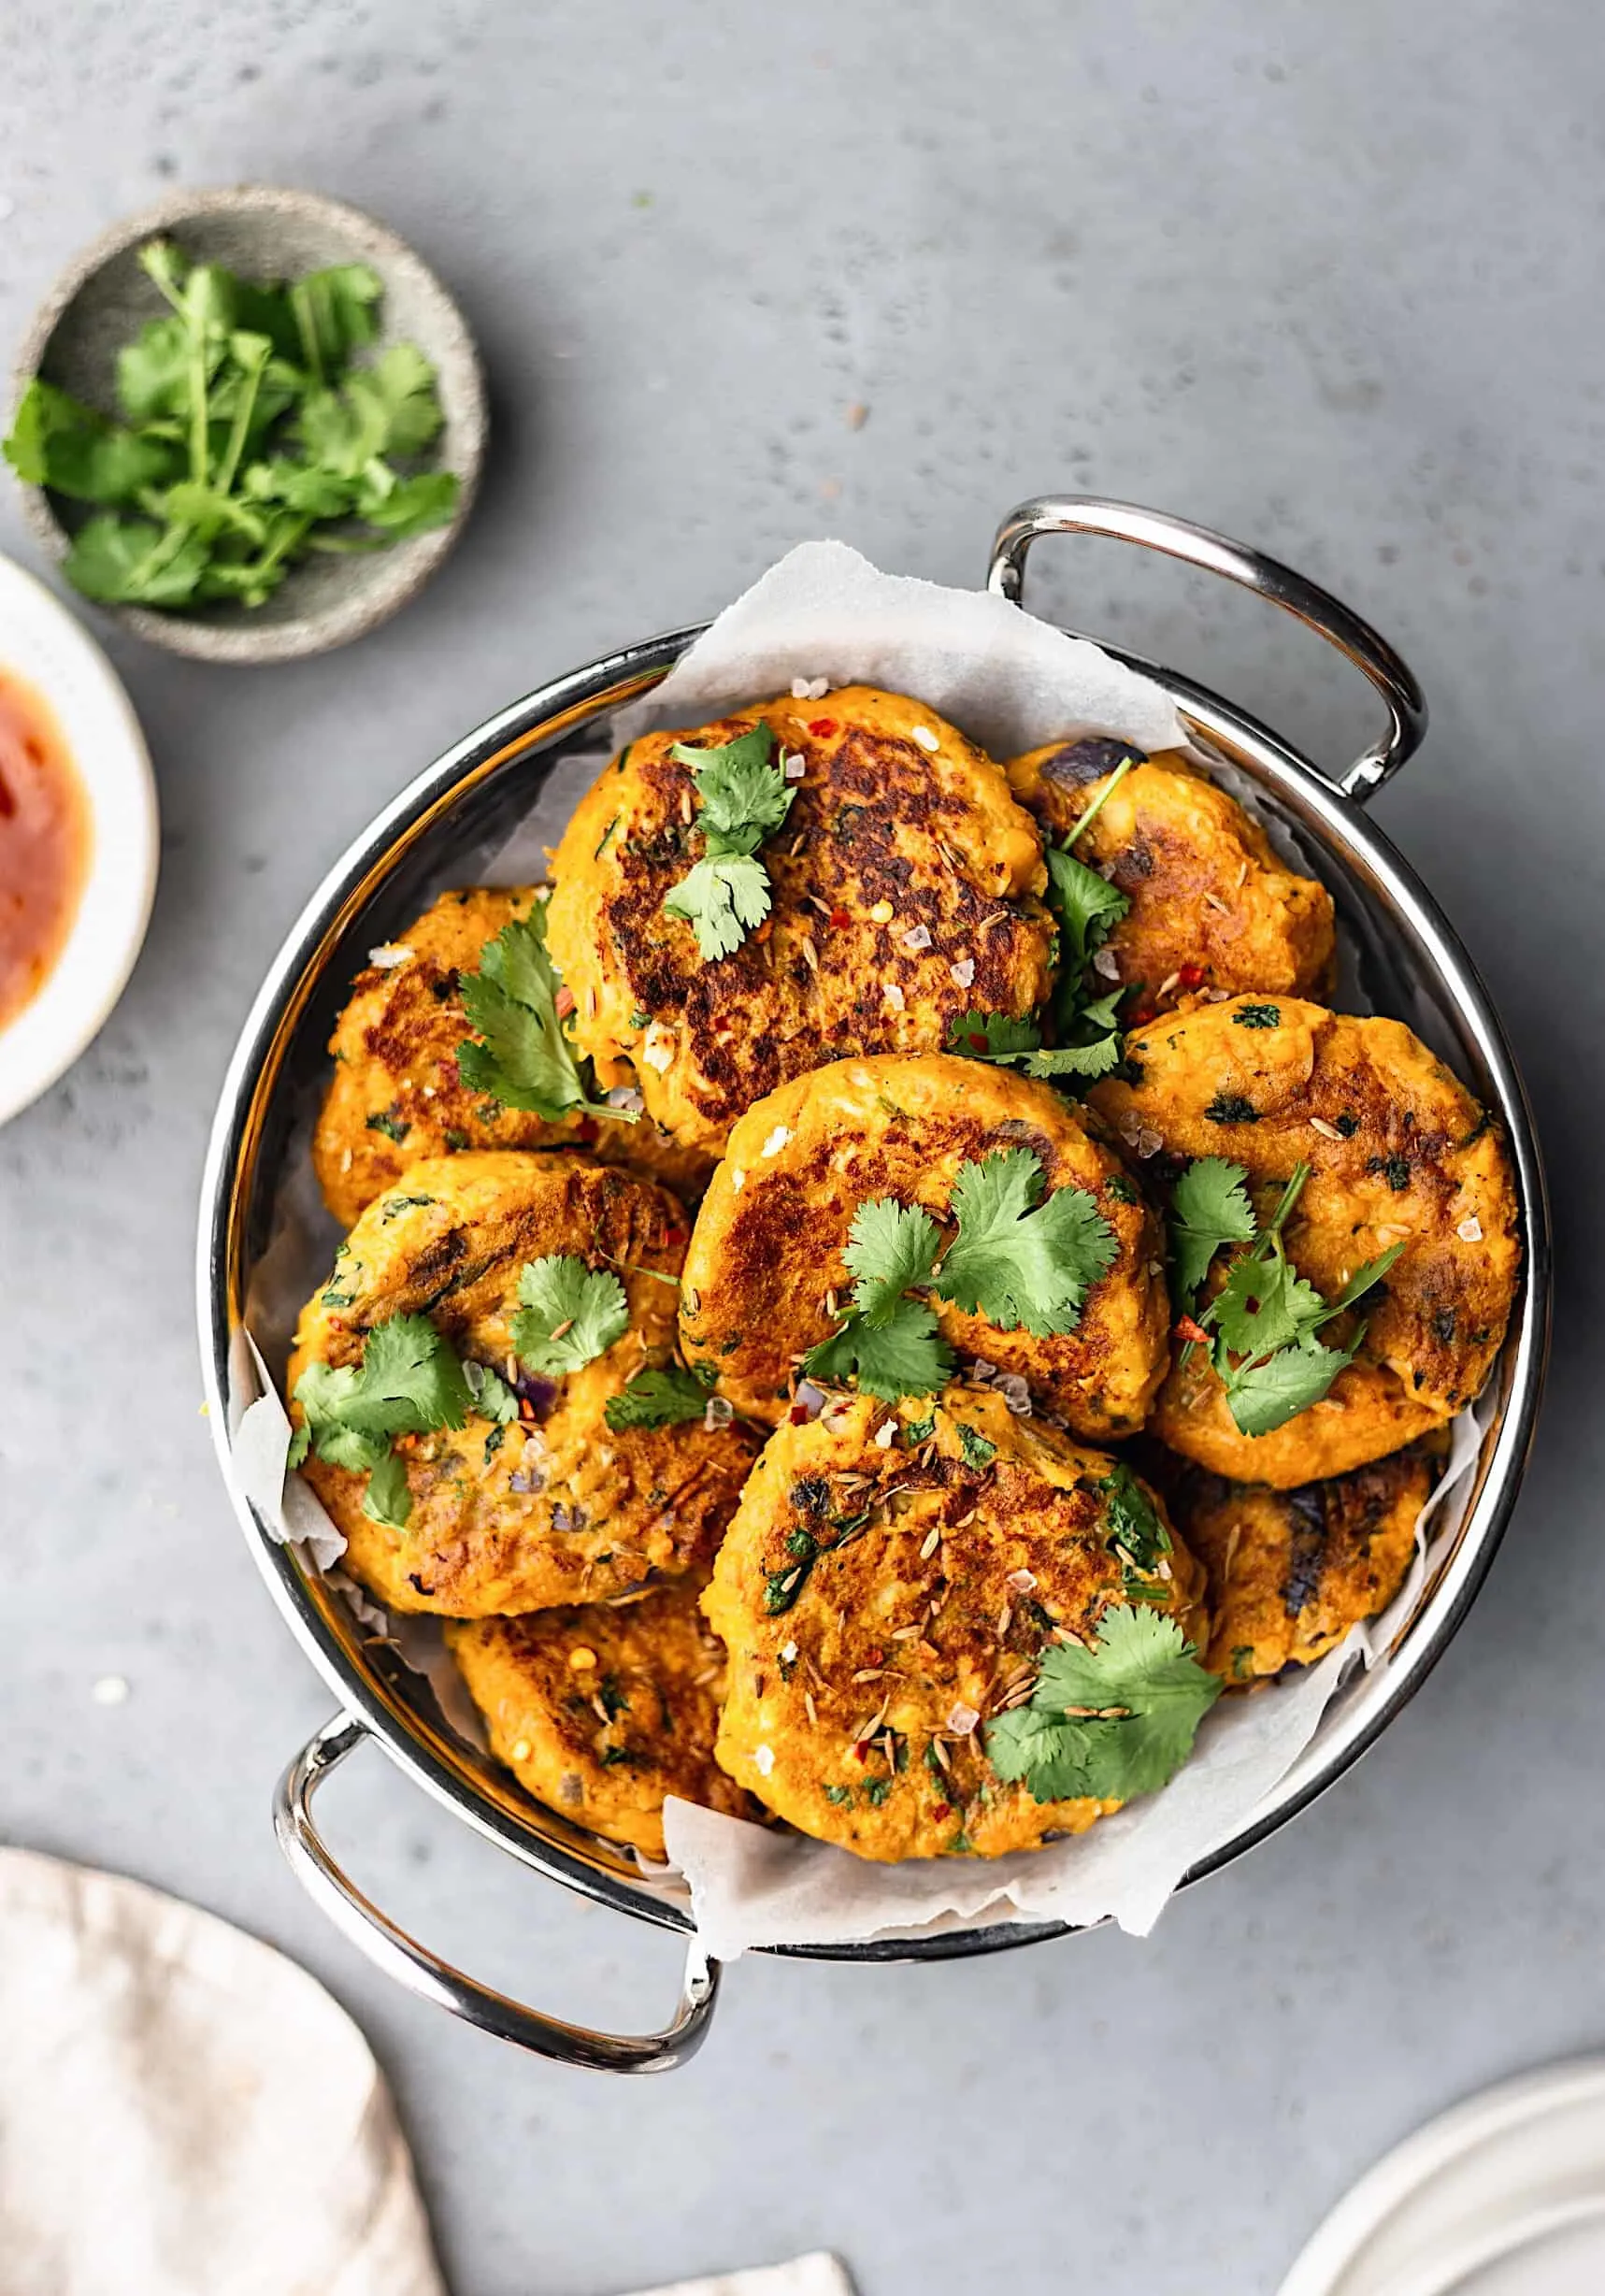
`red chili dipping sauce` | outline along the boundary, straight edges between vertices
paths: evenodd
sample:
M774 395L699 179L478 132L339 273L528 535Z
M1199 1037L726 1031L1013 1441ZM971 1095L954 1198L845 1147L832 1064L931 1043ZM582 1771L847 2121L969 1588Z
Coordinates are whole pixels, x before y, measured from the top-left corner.
M90 851L90 812L83 787L53 712L32 688L0 666L0 1027L9 1023L39 990L61 954L78 909L87 875Z

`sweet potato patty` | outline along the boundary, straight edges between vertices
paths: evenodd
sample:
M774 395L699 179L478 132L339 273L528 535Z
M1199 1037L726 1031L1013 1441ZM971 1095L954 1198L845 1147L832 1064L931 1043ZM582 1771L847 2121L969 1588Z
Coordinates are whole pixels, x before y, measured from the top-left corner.
M706 1180L709 1161L679 1150L646 1118L633 1124L576 1116L554 1123L503 1105L466 1087L458 1071L457 1050L471 1034L459 995L462 975L478 969L484 948L509 924L529 914L534 891L468 888L443 894L358 976L329 1043L337 1063L313 1138L313 1164L330 1212L346 1227L417 1160L464 1150L590 1145L600 1161L620 1162L695 1195Z
M1340 1373L1326 1398L1259 1438L1240 1432L1204 1347L1178 1359L1159 1393L1150 1428L1168 1446L1228 1479L1288 1488L1344 1472L1396 1450L1475 1400L1498 1352L1513 1299L1521 1258L1515 1198L1503 1146L1485 1112L1407 1027L1394 1020L1338 1014L1292 997L1240 998L1162 1019L1126 1039L1127 1080L1107 1079L1088 1097L1137 1152L1176 1159L1221 1156L1244 1168L1254 1187L1274 1194L1302 1160L1313 1169L1283 1233L1294 1267L1331 1300L1361 1266L1398 1242L1403 1252L1365 1304L1367 1333L1358 1359ZM1326 1336L1347 1343L1341 1322Z
M1011 798L1001 768L930 709L903 696L851 686L811 702L781 697L700 728L644 736L611 763L579 806L555 857L549 940L556 962L576 997L575 1038L611 1083L614 1061L632 1061L650 1112L684 1145L720 1151L732 1123L759 1097L823 1062L852 1055L942 1050L956 1021L974 1009L1025 1017L1045 996L1054 930L1038 897L1046 883L1036 828ZM722 746L763 722L772 728L779 756L802 761L788 818L760 852L774 896L771 915L726 959L704 961L692 925L664 911L664 900L701 853L693 768L671 754L676 742Z
M1205 1663L1230 1683L1272 1676L1289 1664L1310 1664L1341 1641L1352 1626L1382 1612L1399 1590L1414 1554L1416 1523L1436 1482L1440 1464L1426 1446L1413 1446L1345 1475L1284 1491L1225 1482L1201 1472L1183 1475L1168 1490L1173 1516L1208 1575L1214 1629Z
M1225 791L1205 778L1181 753L1164 753L1151 761L1128 745L1096 738L1050 744L1009 762L1010 788L1054 841L1062 838L1109 792L1075 849L1077 856L1107 875L1130 902L1129 911L1109 935L1109 977L1140 989L1139 1009L1163 1010L1210 991L1319 994L1328 986L1334 950L1334 906L1324 885L1289 870L1276 855L1261 826ZM1111 774L1125 757L1138 764L1110 791Z
M847 1060L794 1080L755 1105L738 1121L697 1216L681 1293L682 1349L742 1413L773 1423L785 1412L797 1357L837 1328L853 1288L841 1254L859 1206L887 1195L944 1220L959 1167L1000 1151L1025 1148L1039 1159L1049 1192L1070 1185L1088 1191L1118 1242L1118 1256L1090 1291L1074 1330L1042 1339L933 1299L944 1336L964 1354L1024 1377L1039 1399L1088 1440L1129 1432L1140 1425L1168 1364L1168 1307L1158 1227L1113 1155L1088 1138L1064 1099L1046 1083L958 1056L935 1055Z
M725 1670L724 1654L700 1613L701 1578L687 1578L616 1604L593 1604L452 1625L447 1634L456 1662L487 1726L492 1749L531 1795L583 1828L663 1858L662 1804L670 1795L738 1816L754 1815L748 1798L715 1763L713 1749Z
M379 1198L356 1223L328 1284L304 1310L287 1377L291 1392L308 1363L356 1364L368 1328L398 1313L425 1313L463 1357L506 1370L523 1267L547 1255L571 1255L618 1276L629 1303L629 1327L599 1357L557 1379L521 1379L524 1416L505 1428L470 1415L463 1428L403 1439L410 1512L405 1528L387 1528L363 1512L366 1476L310 1456L305 1471L348 1543L345 1566L392 1609L467 1617L523 1612L623 1593L654 1571L680 1572L707 1562L734 1505L753 1448L737 1428L691 1424L610 1429L605 1408L639 1369L668 1362L688 1215L665 1189L582 1156L480 1151L409 1167L403 1192Z
M1001 1781L984 1755L984 1722L1024 1697L1057 1629L1083 1638L1123 1596L1123 1565L1112 1545L1107 1488L1115 1462L1012 1417L997 1397L951 1388L924 1420L918 1405L845 1401L810 1425L781 1427L762 1454L720 1554L703 1606L730 1654L729 1683L716 1750L723 1767L774 1812L809 1834L881 1861L949 1854L999 1855L1086 1829L1116 1803L1089 1799L1037 1803L1025 1785ZM1203 1574L1178 1542L1152 1592L1190 1636L1203 1622L1196 1606ZM875 1438L890 1423L896 1435L884 1447Z

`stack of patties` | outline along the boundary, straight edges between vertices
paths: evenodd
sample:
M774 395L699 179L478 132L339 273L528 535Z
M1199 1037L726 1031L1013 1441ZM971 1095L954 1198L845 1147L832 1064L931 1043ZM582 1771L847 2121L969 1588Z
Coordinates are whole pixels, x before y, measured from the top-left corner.
M1190 760L1082 738L1001 767L917 700L850 687L767 703L622 751L579 805L542 892L449 894L371 963L337 1030L317 1169L350 1237L302 1319L289 1374L298 1457L348 1543L346 1567L391 1609L439 1613L495 1753L540 1802L609 1839L660 1856L665 1796L774 1817L868 1858L997 1855L1076 1831L1175 1773L1219 1689L1310 1660L1397 1591L1448 1418L1477 1394L1499 1347L1519 1267L1513 1198L1499 1141L1463 1090L1398 1024L1333 1015L1305 999L1332 977L1332 904ZM1142 1473L1110 1446L1140 1436Z

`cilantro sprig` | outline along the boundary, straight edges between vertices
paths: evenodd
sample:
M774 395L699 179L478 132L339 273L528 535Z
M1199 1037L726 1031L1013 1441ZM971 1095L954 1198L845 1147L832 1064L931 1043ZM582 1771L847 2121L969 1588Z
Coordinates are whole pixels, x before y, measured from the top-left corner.
M771 888L767 871L756 856L760 844L784 824L795 791L773 759L775 737L767 722L763 721L730 743L706 749L674 742L670 754L692 767L699 802L698 823L704 854L664 899L665 911L692 924L702 958L709 963L730 956L770 911Z
M1163 1787L1188 1759L1199 1724L1224 1687L1219 1678L1206 1671L1173 1618L1149 1609L1122 1604L1104 1612L1093 1648L1058 1643L1047 1650L1031 1700L985 1725L986 1756L1001 1779L1025 1783L1038 1802L1083 1798L1126 1801Z
M463 975L460 991L466 1016L483 1042L464 1041L457 1054L459 1074L468 1090L553 1122L578 1112L634 1123L635 1113L597 1099L589 1063L581 1059L555 1006L561 983L546 945L546 906L537 899L526 918L510 922L481 954L479 971Z
M1282 1232L1311 1172L1308 1163L1298 1162L1268 1222L1259 1227L1248 1193L1246 1170L1221 1158L1194 1162L1178 1183L1171 1200L1170 1242L1178 1290L1189 1309L1220 1245L1235 1242L1250 1245L1234 1259L1219 1290L1192 1321L1188 1347L1205 1341L1239 1431L1254 1438L1271 1432L1325 1397L1341 1370L1354 1359L1368 1328L1361 1321L1345 1349L1327 1346L1317 1335L1354 1305L1389 1271L1404 1247L1398 1241L1356 1270L1337 1299L1329 1302L1293 1269Z
M1046 899L1058 929L1058 980L1047 1008L1055 1043L1044 1050L1041 1029L1032 1021L1018 1021L1002 1014L967 1014L950 1031L949 1049L999 1064L1020 1066L1030 1075L1049 1079L1070 1078L1089 1082L1111 1072L1121 1062L1123 1042L1116 1012L1125 989L1120 984L1096 995L1097 952L1131 908L1128 897L1073 854L1074 846L1135 763L1124 759L1064 842L1044 852L1049 877Z
M593 1270L577 1255L546 1255L522 1268L518 1284L519 1308L511 1319L511 1338L517 1357L531 1372L559 1376L581 1369L601 1356L622 1337L629 1326L629 1306L623 1285L610 1270Z
M604 1410L608 1426L616 1432L634 1428L652 1428L688 1423L705 1417L709 1391L693 1373L673 1363L666 1368L645 1368L631 1379L623 1392L609 1399Z
M886 1198L863 1203L854 1215L843 1258L853 1280L851 1312L838 1330L803 1358L804 1376L831 1384L850 1384L887 1400L938 1392L953 1371L953 1354L939 1335L937 1314L923 1293L982 1315L1000 1329L1051 1336L1075 1328L1088 1292L1117 1255L1118 1242L1089 1193L1074 1186L1047 1194L1042 1166L1030 1151L1017 1147L964 1163L955 1177L950 1198L951 1240L927 1213Z
M404 1462L393 1449L396 1437L460 1428L471 1412L500 1424L516 1415L516 1399L494 1369L464 1363L426 1314L400 1313L369 1328L359 1365L332 1367L322 1361L310 1363L295 1384L294 1398L306 1414L290 1445L289 1465L297 1468L314 1449L322 1461L370 1476L363 1511L391 1528L404 1528L411 1510Z
M214 264L193 264L170 242L156 239L141 250L138 262L169 308L119 352L114 373L120 422L37 378L27 386L2 452L23 480L96 509L74 538L64 569L80 593L104 603L180 608L219 601L260 608L283 581L291 566L313 552L379 550L448 522L456 511L460 481L448 471L413 468L442 426L434 367L412 344L395 344L359 366L352 358L375 344L381 281L365 265L337 265L290 285L255 286Z

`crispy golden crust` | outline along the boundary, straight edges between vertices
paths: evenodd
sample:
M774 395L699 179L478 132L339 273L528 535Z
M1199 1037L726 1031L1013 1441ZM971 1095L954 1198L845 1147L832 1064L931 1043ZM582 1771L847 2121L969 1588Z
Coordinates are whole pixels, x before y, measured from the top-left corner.
M451 1625L449 1644L488 1730L491 1747L530 1794L579 1825L660 1859L665 1856L662 1806L669 1795L738 1816L760 1815L749 1799L716 1764L713 1752L725 1670L724 1651L700 1614L701 1577L681 1580L615 1606L595 1604Z
M1182 1476L1169 1494L1174 1518L1208 1574L1214 1629L1205 1662L1230 1683L1272 1676L1289 1664L1308 1665L1340 1643L1353 1625L1381 1613L1399 1590L1413 1557L1416 1523L1437 1479L1440 1462L1417 1446L1340 1477L1282 1492L1196 1473Z
M1010 797L1001 768L931 710L905 697L851 686L813 702L777 698L682 736L668 731L639 739L608 768L577 810L555 857L550 938L554 957L577 998L575 1036L610 1083L613 1061L633 1061L648 1110L683 1144L720 1153L731 1125L754 1100L823 1062L862 1053L940 1051L956 1021L974 1009L1023 1017L1046 995L1053 926L1038 897L1045 882L1036 827ZM702 748L727 742L763 720L773 728L781 753L806 761L786 824L761 852L774 890L772 916L727 960L704 962L690 924L664 913L663 901L702 852L695 825L693 768L670 753L682 738Z
M1325 887L1284 868L1257 823L1227 793L1206 779L1181 753L1164 753L1125 774L1077 843L1077 856L1105 872L1131 902L1129 912L1108 938L1123 982L1141 988L1143 1004L1160 1012L1212 989L1233 994L1252 990L1311 996L1329 988L1334 952L1334 906ZM1083 739L1047 745L1010 761L1006 769L1015 795L1055 839L1071 830L1109 784L1111 772L1123 756L1143 757L1128 745Z
M618 1274L630 1302L631 1327L600 1357L539 1392L539 1415L498 1431L475 1415L460 1429L403 1441L412 1508L405 1528L385 1528L362 1512L367 1477L309 1457L305 1472L349 1544L344 1565L391 1609L472 1618L607 1598L640 1584L652 1571L679 1572L706 1564L735 1504L753 1447L738 1429L684 1426L611 1431L604 1409L638 1369L671 1358L676 1293L671 1283L682 1261L686 1214L666 1189L583 1156L479 1151L410 1166L403 1193L380 1198L356 1223L329 1284L303 1311L286 1381L291 1392L309 1361L358 1362L365 1330L396 1313L426 1313L462 1355L505 1370L522 1267L543 1255L571 1253Z
M623 1164L694 1196L705 1183L710 1160L679 1149L646 1118L635 1124L575 1117L557 1123L504 1107L465 1088L458 1071L457 1050L471 1034L458 992L462 973L477 970L485 945L509 923L529 913L534 891L467 888L441 895L394 945L408 954L397 963L371 964L359 974L329 1043L337 1064L312 1141L313 1166L331 1213L346 1227L416 1161L463 1150L588 1145L599 1160Z
M1173 1449L1228 1479L1287 1488L1345 1472L1397 1449L1476 1399L1498 1353L1513 1299L1521 1259L1515 1197L1503 1147L1489 1119L1452 1074L1397 1021L1338 1014L1290 997L1237 999L1159 1021L1126 1039L1126 1063L1138 1080L1101 1082L1089 1098L1126 1140L1156 1139L1169 1157L1222 1156L1240 1164L1261 1188L1285 1182L1301 1158L1313 1169L1284 1232L1291 1260L1330 1299L1360 1266L1397 1241L1404 1251L1367 1305L1363 1352L1320 1402L1262 1438L1240 1433L1202 1347L1176 1364L1159 1393L1150 1429ZM1345 1344L1351 1326L1339 1322L1326 1338Z
M984 1756L984 1721L1025 1694L1055 1626L1083 1636L1122 1595L1122 1565L1109 1545L1104 1485L1115 1462L1010 1413L996 1396L950 1389L933 1413L931 1434L908 1447L919 1405L851 1400L810 1425L781 1428L762 1454L719 1556L703 1607L731 1654L728 1688L716 1751L723 1767L772 1810L805 1832L880 1861L967 1852L995 1857L1086 1829L1117 1803L1087 1800L1038 1804L1025 1787L999 1781ZM1202 1630L1201 1571L1177 1541L1168 1558L1168 1607L1190 1636ZM873 1440L889 1420L899 1428L889 1448Z
M859 1205L885 1194L944 1217L959 1166L990 1154L1024 1146L1039 1159L1051 1189L1075 1184L1090 1192L1119 1242L1119 1256L1090 1293L1075 1331L1053 1339L1000 1330L982 1317L936 1300L943 1334L964 1354L1025 1376L1039 1398L1088 1440L1129 1432L1141 1424L1167 1366L1168 1313L1157 1225L1110 1151L1089 1140L1062 1098L1047 1084L962 1057L937 1055L840 1062L792 1082L755 1105L737 1125L694 1228L681 1293L681 1342L688 1362L708 1367L738 1411L774 1424L784 1413L796 1356L837 1329L852 1286L841 1255Z

